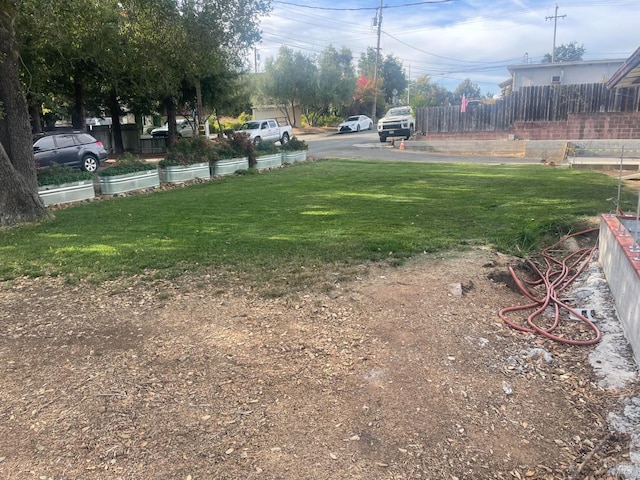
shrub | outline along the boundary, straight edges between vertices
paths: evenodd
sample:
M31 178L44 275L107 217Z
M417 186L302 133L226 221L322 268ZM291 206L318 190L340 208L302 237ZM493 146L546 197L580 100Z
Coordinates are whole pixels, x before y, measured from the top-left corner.
M214 143L219 159L226 159L247 157L250 165L255 165L256 152L254 146L250 140L249 137L242 133L232 133L225 137L216 139Z
M279 147L272 141L262 141L254 146L256 155L258 156L276 154L280 152Z
M296 137L293 137L285 144L281 146L281 149L285 151L295 151L308 150L308 144L304 140L300 140Z
M142 159L127 152L116 164L98 172L98 176L111 176L122 175L136 172L149 171L157 169L157 164L149 163Z
M238 175L254 175L259 173L259 172L256 168L252 167L248 168L250 169L241 169L236 171L235 174Z
M214 143L203 136L196 136L191 138L180 139L174 144L168 148L166 157L159 162L160 167L175 166L183 166L206 162L213 163L220 158L217 148Z
M38 186L57 185L85 180L90 180L94 178L94 174L86 171L75 170L68 166L55 163L48 167L41 169L37 172L37 178Z

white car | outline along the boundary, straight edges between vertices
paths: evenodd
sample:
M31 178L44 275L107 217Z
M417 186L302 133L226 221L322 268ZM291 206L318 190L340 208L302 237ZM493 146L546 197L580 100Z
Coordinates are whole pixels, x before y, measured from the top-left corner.
M349 117L343 122L338 125L338 133L354 132L358 132L362 130L371 130L373 125L373 121L368 116L364 115L357 115Z
M194 123L186 119L176 119L177 134L178 138L184 138L193 137L195 133L194 127ZM154 137L168 137L168 123L165 123L163 126L152 130L150 134Z

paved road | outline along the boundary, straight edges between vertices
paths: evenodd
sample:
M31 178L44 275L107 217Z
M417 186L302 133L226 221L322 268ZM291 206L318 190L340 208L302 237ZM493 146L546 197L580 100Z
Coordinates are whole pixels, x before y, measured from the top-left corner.
M331 158L369 160L404 161L413 162L454 163L458 162L469 163L494 164L539 164L541 159L502 157L462 156L438 154L408 149L401 151L396 146L395 148L388 143L381 143L375 130L345 134L309 134L302 137L309 145L308 156L317 159L327 159Z

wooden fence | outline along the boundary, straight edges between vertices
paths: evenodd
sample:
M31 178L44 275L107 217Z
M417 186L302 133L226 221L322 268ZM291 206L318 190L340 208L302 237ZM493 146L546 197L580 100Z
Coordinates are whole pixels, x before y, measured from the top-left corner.
M489 104L469 104L463 113L460 106L418 108L416 112L416 132L425 134L429 133L499 131L506 131L516 122L551 121L567 120L569 114L582 113L640 112L640 88L626 88L608 89L604 83L575 85L559 85L524 87L508 96Z

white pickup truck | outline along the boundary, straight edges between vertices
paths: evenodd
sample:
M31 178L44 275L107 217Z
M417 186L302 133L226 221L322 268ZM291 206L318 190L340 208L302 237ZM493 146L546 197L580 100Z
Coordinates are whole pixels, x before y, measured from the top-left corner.
M378 121L377 128L380 142L386 142L388 137L403 137L407 140L414 134L415 122L410 106L401 106L389 109L384 117Z
M288 143L293 136L292 128L289 124L280 126L276 119L262 119L246 122L243 124L238 132L243 133L248 136L253 143L257 144L263 141L281 142L281 145Z

